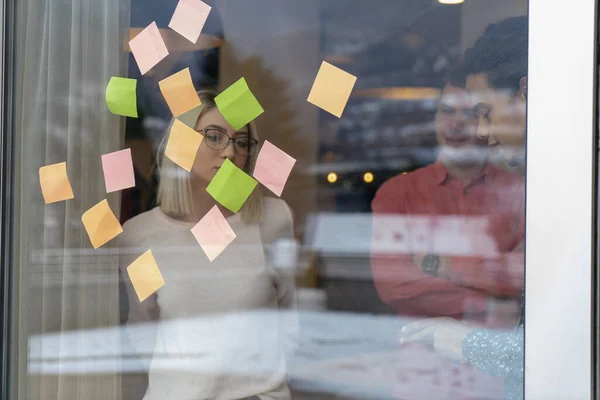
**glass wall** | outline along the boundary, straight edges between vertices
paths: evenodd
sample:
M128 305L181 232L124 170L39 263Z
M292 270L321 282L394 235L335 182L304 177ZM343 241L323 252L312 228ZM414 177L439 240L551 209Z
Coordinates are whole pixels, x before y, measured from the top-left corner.
M17 5L15 35L15 112L12 251L13 280L12 395L20 399L339 399L521 399L524 385L525 201L527 114L530 98L528 1L314 0L211 0L58 1L24 0Z

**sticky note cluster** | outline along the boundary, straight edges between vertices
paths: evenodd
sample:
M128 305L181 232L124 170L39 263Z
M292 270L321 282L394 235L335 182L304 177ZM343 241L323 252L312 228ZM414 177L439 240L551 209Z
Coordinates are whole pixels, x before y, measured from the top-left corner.
M94 248L97 249L122 233L122 228L118 220L105 199L88 210L82 216L82 222ZM46 205L75 198L67 173L67 166L65 162L40 167L39 172L40 186ZM104 169L107 192L117 190L130 185L134 185L133 170L131 165L131 171L118 172L126 168L131 161L129 149L103 156Z
M144 75L170 54L156 22L152 22L129 42L129 46L142 75ZM169 27L176 32L188 40L193 43L197 42L211 10L210 6L199 0L180 0L170 21Z
M281 196L295 163L295 159L267 140L260 150L251 176L226 158L206 189L216 202L233 213L238 213L259 182L276 195ZM159 88L175 120L170 128L165 156L190 173L204 137L195 130L201 104L188 67L160 81ZM306 101L340 118L344 112L357 79L355 76L327 62L322 62ZM236 131L249 124L265 111L242 77L215 98L217 108L227 122ZM236 235L218 206L214 206L190 231L209 260L214 261L236 239ZM130 40L129 46L142 75L146 74L169 55L164 34L154 21ZM190 42L197 43L211 10L210 6L200 0L179 0L168 27ZM124 231L105 198L84 213L81 218L92 245L96 249L111 241ZM151 249L147 250L128 266L127 271L139 300L144 301L166 284ZM110 193L135 186L135 176L130 148L106 154L101 156L106 192ZM137 118L137 80L113 76L106 86L105 97L107 108L115 115ZM42 167L39 171L41 190L46 204L73 199L74 195L67 173L67 166L65 162Z

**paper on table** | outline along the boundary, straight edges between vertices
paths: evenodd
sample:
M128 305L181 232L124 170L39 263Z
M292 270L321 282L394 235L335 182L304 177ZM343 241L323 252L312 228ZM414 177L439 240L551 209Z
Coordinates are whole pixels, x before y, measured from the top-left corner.
M118 220L112 211L106 199L93 206L82 215L82 221L94 248L97 249L123 232L123 230Z
M203 139L203 136L177 119L175 119L172 126L169 136L167 146L164 154L175 163L190 173L199 147Z
M225 250L225 249L236 237L234 232L217 206L214 206L191 230L194 236L211 262Z
M307 101L338 117L341 117L356 81L356 77L324 61L323 61L319 70L308 97Z
M184 69L160 81L159 86L162 93L173 115L177 117L201 105L201 103L193 84L189 68Z
M128 43L142 75L146 73L151 69L169 54L163 39L155 22L153 22L143 30Z
M254 189L257 185L257 181L236 166L228 159L226 159L209 184L206 190L217 202L236 214L239 211Z
M106 89L105 98L107 106L112 114L138 118L137 105L137 99L136 94L137 80L133 79L117 77L111 77Z
M276 195L281 196L282 192L296 160L269 142L265 141L258 156L254 170L253 176Z
M133 164L130 149L127 149L106 154L101 156L106 189L106 192L109 193L125 189L130 188L135 186L135 180Z
M127 272L140 302L142 302L149 297L160 288L166 284L151 250L148 250L130 264L127 268Z
M227 122L237 131L262 114L264 110L250 90L243 76L236 82L216 97L215 100L217 107Z
M169 27L184 37L192 43L196 43L205 24L212 7L199 0L180 0L169 24Z
M63 162L42 167L39 170L39 174L40 184L45 203L45 204L49 204L74 198L74 196L67 173L66 162Z

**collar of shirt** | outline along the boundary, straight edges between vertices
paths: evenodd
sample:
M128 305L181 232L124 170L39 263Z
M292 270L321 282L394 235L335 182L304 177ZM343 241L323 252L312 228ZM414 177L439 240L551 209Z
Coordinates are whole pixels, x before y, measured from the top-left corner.
M440 185L446 184L458 178L453 177L441 161L437 160L433 165L433 175L436 182ZM484 169L482 170L480 174L473 178L469 184L463 185L466 187L476 184L481 183L488 183L492 182L497 175L498 170L489 163L488 163Z

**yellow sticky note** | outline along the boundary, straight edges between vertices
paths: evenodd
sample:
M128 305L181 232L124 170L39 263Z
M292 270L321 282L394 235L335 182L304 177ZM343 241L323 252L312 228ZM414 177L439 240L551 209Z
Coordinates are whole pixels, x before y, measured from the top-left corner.
M150 296L165 284L164 280L154 257L151 250L148 250L134 261L127 267L128 274L140 302L142 302Z
M199 147L203 139L203 136L177 119L175 119L170 132L165 152L165 155L175 163L190 173L192 167Z
M112 211L106 199L105 199L85 212L82 217L82 221L94 248L97 249L123 232L123 230L118 220Z
M45 203L48 204L74 198L74 195L67 175L66 162L41 167L39 170L39 174L40 184Z
M340 118L347 103L356 81L356 77L338 68L333 65L323 61L319 70L308 97L307 101Z
M173 115L177 117L201 105L201 102L195 89L192 80L189 68L185 68L185 69L164 79L159 82L159 87Z

